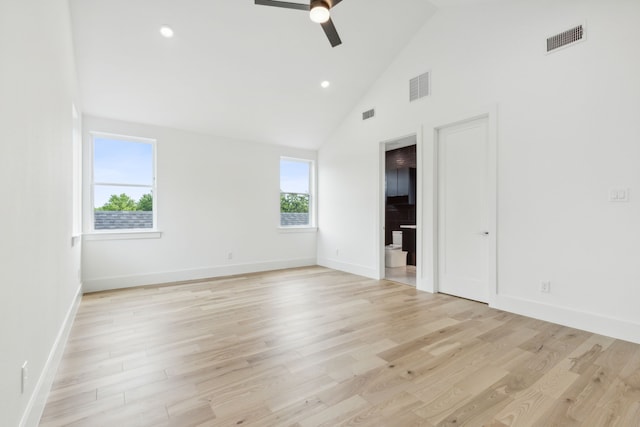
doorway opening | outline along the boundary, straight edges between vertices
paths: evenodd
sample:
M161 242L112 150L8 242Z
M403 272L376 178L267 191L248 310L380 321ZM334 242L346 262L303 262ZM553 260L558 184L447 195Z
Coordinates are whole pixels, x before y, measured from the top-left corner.
M383 189L384 215L382 243L384 255L381 260L384 267L384 278L390 280L416 287L418 262L417 226L418 212L418 169L417 138L415 134L407 137L383 143L383 158L380 162L384 172L384 185Z

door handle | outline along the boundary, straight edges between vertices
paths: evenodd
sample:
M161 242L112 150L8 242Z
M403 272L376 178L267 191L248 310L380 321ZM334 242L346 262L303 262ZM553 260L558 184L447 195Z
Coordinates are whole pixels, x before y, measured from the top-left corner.
M484 235L489 235L489 232L487 231L482 231L477 234Z

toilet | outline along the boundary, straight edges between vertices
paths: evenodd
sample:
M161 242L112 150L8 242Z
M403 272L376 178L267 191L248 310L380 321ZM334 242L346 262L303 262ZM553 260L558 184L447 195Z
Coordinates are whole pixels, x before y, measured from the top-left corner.
M402 251L402 231L392 231L392 244L385 247L385 267L402 267L406 266L407 260L407 251Z

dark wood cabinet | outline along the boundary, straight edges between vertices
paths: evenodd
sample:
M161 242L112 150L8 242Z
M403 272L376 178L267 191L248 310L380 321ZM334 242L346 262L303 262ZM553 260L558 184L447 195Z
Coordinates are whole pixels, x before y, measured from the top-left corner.
M399 169L386 170L386 195L388 204L415 204L416 196L416 168L399 168Z
M407 263L409 265L416 265L416 229L406 228L402 228L403 236L403 245L402 250L408 252Z
M386 171L386 197L394 197L398 196L398 178L397 169L393 169L395 170L390 170Z

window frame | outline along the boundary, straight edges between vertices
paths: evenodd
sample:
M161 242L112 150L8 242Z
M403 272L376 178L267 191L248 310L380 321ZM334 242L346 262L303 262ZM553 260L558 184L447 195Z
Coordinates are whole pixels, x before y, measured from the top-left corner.
M317 230L316 221L316 166L316 159L301 158L286 156L280 156L279 158L278 179L279 177L278 186L279 190L278 195L278 229L282 232L308 232ZM282 225L281 220L280 199L283 192L281 187L282 173L281 163L283 160L293 162L305 163L309 165L309 219L309 223L305 225ZM304 193L296 193L300 195Z
M82 145L82 131L80 115L74 103L71 104L72 119L72 200L72 246L76 246L75 245L82 234Z
M90 234L97 237L89 240L99 239L100 235L110 236L114 238L130 238L128 236L139 235L139 238L150 238L161 237L158 230L157 211L157 199L158 195L157 186L157 140L153 138L142 137L91 131L90 157L91 180L90 187ZM152 202L152 215L153 227L148 229L144 228L113 229L111 230L99 230L95 229L95 189L96 185L108 186L131 187L133 188L150 187L146 185L116 183L96 182L95 177L95 142L96 138L106 138L126 142L148 144L152 146L152 182L151 186Z

